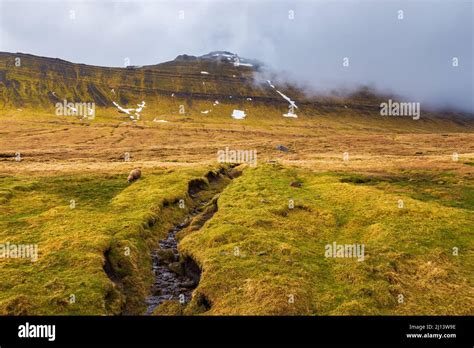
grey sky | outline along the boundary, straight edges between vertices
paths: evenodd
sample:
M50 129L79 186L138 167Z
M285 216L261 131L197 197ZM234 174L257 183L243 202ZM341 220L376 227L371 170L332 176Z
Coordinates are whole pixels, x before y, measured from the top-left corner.
M132 65L154 64L172 59L182 53L200 55L215 50L228 50L248 58L255 58L282 72L282 76L310 84L316 92L345 86L349 88L362 84L368 84L384 91L390 91L404 96L406 101L417 101L438 106L451 106L474 112L473 81L473 0L403 1L349 1L167 1L20 1L0 0L0 51L21 52L50 57L56 57L79 63L108 66L123 66L127 57ZM459 67L452 67L453 56L459 58ZM343 57L349 57L349 67L343 67ZM289 19L289 10L294 10L294 20ZM399 10L403 10L404 19L398 19ZM184 11L184 19L179 19L180 11ZM70 17L73 10L75 18Z

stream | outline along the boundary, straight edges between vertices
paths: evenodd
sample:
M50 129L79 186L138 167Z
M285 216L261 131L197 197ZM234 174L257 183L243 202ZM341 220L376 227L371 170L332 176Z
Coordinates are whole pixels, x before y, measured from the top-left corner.
M193 290L196 288L200 280L201 271L199 267L193 260L189 258L182 260L178 251L178 241L176 237L177 233L188 226L196 216L200 214L211 199L201 203L189 213L188 213L183 221L169 230L166 238L159 241L159 248L152 252L152 256L153 264L152 269L155 276L155 279L151 289L151 294L146 300L147 310L145 315L151 315L156 308L165 301L170 300L175 300L184 305L191 300ZM205 216L206 221L212 217L213 213Z
M195 217L199 222L198 230L208 219L209 221L217 210L217 202L216 198L223 188L212 197L204 201L200 201L194 209L186 215L182 222L176 225L168 231L166 238L159 241L158 248L151 253L153 264L152 269L155 276L154 282L151 288L151 294L146 299L146 315L151 315L157 307L161 305L164 301L171 300L179 301L183 306L191 300L193 291L198 286L201 275L201 268L190 258L183 258L178 251L178 241L176 237L177 233L190 225ZM232 175L223 170L218 173L214 173L210 172L207 177L210 183L219 181L222 174L231 179L241 174L235 170ZM194 201L198 200L198 194L203 188L197 186L189 191L191 197ZM213 206L208 206L209 202L213 202ZM196 229L191 233L197 233Z

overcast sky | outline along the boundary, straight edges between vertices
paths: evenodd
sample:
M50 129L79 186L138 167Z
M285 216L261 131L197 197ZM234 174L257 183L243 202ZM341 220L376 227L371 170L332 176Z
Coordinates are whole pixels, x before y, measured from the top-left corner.
M21 52L50 57L58 57L72 62L106 66L123 66L127 57L132 65L154 64L173 59L180 54L200 55L215 50L227 50L248 58L257 58L295 81L308 82L317 91L368 84L381 90L394 92L404 97L406 101L416 101L426 105L451 106L474 112L473 81L473 0L349 1L220 1L216 0L172 1L44 1L0 0L0 51ZM343 67L344 57L349 58L349 67ZM459 67L453 67L454 56L459 60Z

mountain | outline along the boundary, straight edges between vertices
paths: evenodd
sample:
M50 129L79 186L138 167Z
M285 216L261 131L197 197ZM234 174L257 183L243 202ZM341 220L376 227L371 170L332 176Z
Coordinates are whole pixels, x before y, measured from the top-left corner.
M101 67L72 63L61 59L41 57L19 53L15 54L0 52L0 102L3 107L48 106L60 99L65 98L72 101L94 101L97 106L111 106L113 99L126 106L130 100L168 97L173 93L176 97L193 98L219 98L231 96L236 99L250 97L263 100L278 101L278 96L267 88L255 85L253 79L253 73L257 68L243 58L238 65L233 62L239 56L226 52L213 52L200 57L180 55L175 60L159 64L139 67L130 66L122 68Z
M215 51L201 56L180 55L171 61L149 66L103 67L72 63L61 59L41 57L28 54L0 52L0 103L3 108L14 107L49 107L53 104L64 99L75 102L95 102L98 107L111 106L114 100L123 105L142 99L147 99L147 104L158 98L168 98L172 95L178 98L219 100L233 102L246 101L249 97L255 102L260 102L285 105L289 103L265 81L257 82L253 73L260 71L264 64L256 60L244 58L228 51ZM339 102L335 99L328 104L327 98L308 98L300 88L286 84L277 86L279 91L304 104L325 104L331 106L342 107L343 102ZM376 110L378 103L365 95L363 102L352 101L356 107L369 107Z
M17 108L53 108L56 103L65 100L69 102L94 102L97 107L114 107L115 102L123 107L134 106L144 99L148 108L157 109L176 104L176 100L180 100L192 107L193 101L218 101L225 104L231 104L238 108L251 101L253 105L271 106L283 110L280 115L291 105L298 107L299 114L313 115L352 110L357 114L380 116L380 103L394 97L381 95L368 88L362 88L350 94L336 93L330 96L308 96L302 87L285 83L272 82L265 80L270 76L278 81L278 77L274 73L269 75L264 63L243 57L229 51L214 51L201 56L179 55L172 61L146 66L104 67L72 63L61 59L35 56L29 54L0 52L0 104L4 109ZM464 124L467 115L462 113L444 112L427 112L425 108L424 118L447 116ZM285 115L291 117L291 113Z

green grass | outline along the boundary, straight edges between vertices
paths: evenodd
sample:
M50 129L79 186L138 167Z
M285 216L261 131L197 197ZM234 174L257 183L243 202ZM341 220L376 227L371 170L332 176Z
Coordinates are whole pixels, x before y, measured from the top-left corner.
M472 212L464 209L448 207L434 200L424 201L411 198L409 194L384 193L375 187L341 182L342 177L334 174L315 174L308 171L278 167L264 166L246 170L244 175L229 185L219 197L219 210L200 232L188 234L180 244L181 251L197 259L205 271L187 313L191 313L198 307L197 298L204 297L213 304L208 314L279 314L329 315L406 314L473 314L473 298L472 273L474 269L473 257ZM365 244L365 260L324 258L325 245L335 241L339 244ZM297 180L304 182L302 188L291 187L290 183ZM288 199L294 199L294 209L288 207ZM398 208L398 199L403 199L405 208ZM459 256L453 256L453 247L459 248ZM404 303L400 304L397 299L401 293L404 297ZM292 297L295 303L288 303Z
M474 306L472 275L474 268L472 193L470 183L452 173L428 176L420 172L386 178L364 176L359 174L315 173L307 170L277 165L262 165L255 168L248 168L222 191L218 199L218 212L200 228L197 220L179 234L181 255L192 257L204 270L190 305L183 307L172 302L160 307L157 314L292 315L472 314ZM38 243L40 259L33 263L27 259L0 259L0 314L79 314L108 315L124 313L142 313L152 279L150 251L173 225L179 223L194 204L187 193L189 181L197 179L209 183L203 176L210 168L147 171L139 181L128 185L124 174L65 175L45 177L2 177L0 191L0 243ZM364 244L366 257L360 262L353 258L325 258L325 246L334 242L341 244ZM210 197L222 188L210 184L204 194ZM103 268L106 259L113 271L109 278ZM178 209L178 199L185 199L187 209ZM303 183L301 188L290 186L295 181ZM205 301L212 305L209 311L202 306ZM71 198L77 203L73 210L69 206ZM453 256L453 248L458 248L459 256ZM405 208L397 208L400 198ZM398 303L399 295L403 295L404 303ZM75 295L75 303L70 302L70 295Z
M446 206L474 210L474 186L468 178L459 177L451 172L445 172L411 171L396 175L377 177L373 177L355 174L351 175L345 175L340 182L347 182L357 184L365 184L374 186L378 188L383 192L407 195L415 199L427 202L434 201Z
M0 243L38 244L39 260L33 263L28 259L0 259L2 279L0 287L0 314L118 314L122 312L138 313L143 310L143 297L147 295L152 276L149 252L172 224L177 222L187 209L179 209L174 202L182 198L191 203L187 194L188 182L192 179L202 177L209 169L202 168L163 171L147 172L142 179L130 185L126 181L126 175L78 175L37 178L32 182L30 178L14 177L3 178L0 192L7 192L0 206ZM106 275L103 269L105 251L109 251L109 260L120 277L120 284L114 284ZM72 198L76 205L74 209L69 208ZM75 303L69 302L71 295L75 295Z

